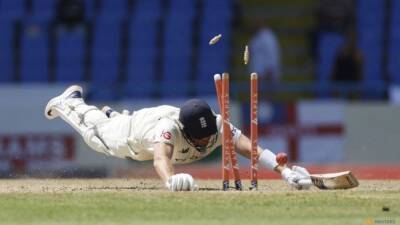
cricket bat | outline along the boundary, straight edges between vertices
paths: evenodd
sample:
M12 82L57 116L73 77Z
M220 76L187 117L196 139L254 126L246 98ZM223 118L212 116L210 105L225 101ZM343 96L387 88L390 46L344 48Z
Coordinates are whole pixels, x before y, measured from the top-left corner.
M342 172L333 173L319 174L310 174L310 177L313 184L320 189L348 189L356 187L360 184L359 183L357 179L351 172L352 171L346 171Z

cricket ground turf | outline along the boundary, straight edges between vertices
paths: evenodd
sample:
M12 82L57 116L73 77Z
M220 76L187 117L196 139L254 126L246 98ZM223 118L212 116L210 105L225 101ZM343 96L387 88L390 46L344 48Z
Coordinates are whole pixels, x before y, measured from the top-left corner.
M0 183L0 224L117 224L166 224L177 225L216 224L220 225L291 224L350 224L355 225L392 224L400 224L400 180L360 180L360 187L350 190L340 190L330 191L313 188L305 191L299 191L291 189L281 180L265 180L259 181L259 191L220 191L221 181L217 180L198 180L199 190L194 192L179 192L173 193L164 189L161 181L144 179L17 179L13 180L3 179ZM243 181L247 189L249 182Z

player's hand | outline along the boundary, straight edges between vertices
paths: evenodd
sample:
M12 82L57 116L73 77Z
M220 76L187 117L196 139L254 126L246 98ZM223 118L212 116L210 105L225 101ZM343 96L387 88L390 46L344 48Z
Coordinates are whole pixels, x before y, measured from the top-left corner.
M292 169L288 168L286 168L282 171L281 176L282 174L283 179L287 181L289 185L299 190L311 188L310 187L312 183L311 182L310 176L307 170L304 168L297 166L293 166Z
M169 177L168 182L167 180L166 186L169 190L174 191L190 191L195 190L197 186L194 181L193 177L190 174L180 173Z
M312 185L312 183L309 172L305 168L298 166L292 166L292 170L298 174L300 174L300 180L299 178L297 182L299 185L300 189L309 189Z

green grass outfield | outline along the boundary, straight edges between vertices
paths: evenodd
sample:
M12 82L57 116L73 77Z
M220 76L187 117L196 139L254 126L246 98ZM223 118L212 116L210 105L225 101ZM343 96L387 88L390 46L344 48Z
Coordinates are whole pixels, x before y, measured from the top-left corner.
M307 191L290 190L282 181L260 181L260 191L232 191L224 192L216 190L220 185L220 181L199 181L200 192L172 193L164 190L160 181L137 180L0 180L0 224L172 224L211 224L226 225L281 224L350 224L354 225L391 224L400 224L400 181L360 181L360 187L352 190L330 191L323 191L313 188ZM383 207L388 207L389 211L382 210Z

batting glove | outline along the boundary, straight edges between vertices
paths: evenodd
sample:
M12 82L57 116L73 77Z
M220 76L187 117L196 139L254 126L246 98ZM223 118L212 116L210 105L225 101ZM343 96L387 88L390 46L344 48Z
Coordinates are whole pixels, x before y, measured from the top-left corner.
M169 177L168 182L167 180L166 186L169 190L174 191L191 191L195 190L197 186L194 181L193 177L190 174L180 173Z
M282 171L281 176L282 174L283 179L287 181L289 185L299 190L311 188L310 187L312 183L311 182L310 176L307 170L304 168L296 166L292 166L294 167L292 169L288 168L286 168Z
M297 173L299 174L299 178L297 183L300 185L300 189L309 189L312 185L312 183L309 172L304 168L299 166L292 166L292 170Z

